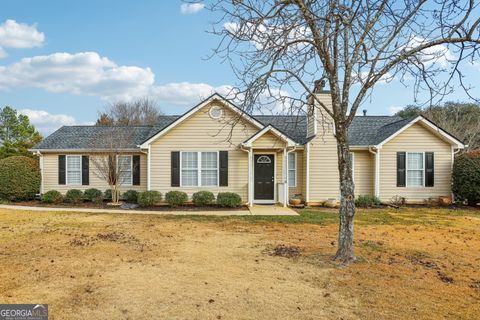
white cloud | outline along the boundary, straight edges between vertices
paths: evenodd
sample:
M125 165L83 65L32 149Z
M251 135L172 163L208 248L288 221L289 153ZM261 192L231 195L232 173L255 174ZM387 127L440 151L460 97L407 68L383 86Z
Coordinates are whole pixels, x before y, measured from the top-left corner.
M390 115L393 115L400 111L404 109L404 107L396 106L390 106L388 109Z
M203 3L182 3L180 7L180 12L183 14L193 14L198 12L202 10L205 6Z
M51 133L60 127L64 125L76 125L76 120L71 116L63 114L50 114L49 112L42 110L26 109L22 109L18 112L29 117L30 121L41 134L45 136Z
M369 72L365 71L361 71L363 72L352 74L352 83L354 84L361 83L361 84L365 83L368 79ZM389 83L395 80L396 80L395 76L388 72L387 71L377 82L377 84L384 84ZM376 73L372 74L375 75L375 74Z
M36 25L29 25L22 23L18 23L14 20L7 20L2 24L0 24L0 58L6 56L5 48L28 48L39 47L43 45L45 38L44 33L38 31Z
M163 85L154 86L151 90L151 95L157 99L162 106L162 102L179 106L187 106L192 105L201 100L216 92L223 95L227 95L231 89L231 86L226 85L215 87L205 83L199 83L182 82L178 83L170 83Z
M451 52L447 46L442 44L443 45L438 45L422 50L418 55L417 53L417 58L423 63L428 66L433 64L437 64L442 67L446 67L450 62L455 60L455 55ZM415 48L423 44L428 42L428 39L416 36L413 36L409 41L405 47L406 50L410 50Z
M14 87L30 87L41 88L49 92L78 94L98 96L105 100L120 99L130 99L137 96L142 96L147 94L154 82L154 75L150 68L143 68L135 66L119 66L107 58L101 56L95 52L71 53L56 53L45 56L37 56L23 59L18 62L8 66L0 66L0 88L8 89Z

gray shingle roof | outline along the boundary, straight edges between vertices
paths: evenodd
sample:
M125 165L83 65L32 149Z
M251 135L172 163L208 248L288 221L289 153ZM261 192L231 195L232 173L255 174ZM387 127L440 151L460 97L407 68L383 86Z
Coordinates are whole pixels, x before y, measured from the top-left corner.
M306 116L296 115L292 116L274 115L255 115L254 118L258 121L265 125L269 125L270 124L296 142L302 144L306 142L307 125Z
M126 149L135 148L149 136L151 130L151 126L116 126L112 127L102 126L63 126L34 147L33 149L47 150L48 149L96 149L109 148L109 144L113 141L117 143L116 148L124 148ZM119 142L123 145L118 145Z
M180 117L176 115L160 116L158 122L153 126L117 126L113 127L93 126L63 126L34 147L33 149L47 150L60 149L92 149L107 148L109 143L108 138L114 136L123 137L115 141L125 140L124 146L116 146L123 148L137 148L138 145L147 140L166 127ZM379 143L408 123L411 119L402 119L398 117L386 116L356 116L353 121L349 131L349 137L350 145L374 145ZM307 142L307 125L306 116L301 115L295 116L273 115L254 115L255 119L265 125L271 125L281 131L295 141L302 144Z
M412 119L405 119L395 116L356 116L352 122L348 134L350 146L361 146L374 145L379 143L408 123Z

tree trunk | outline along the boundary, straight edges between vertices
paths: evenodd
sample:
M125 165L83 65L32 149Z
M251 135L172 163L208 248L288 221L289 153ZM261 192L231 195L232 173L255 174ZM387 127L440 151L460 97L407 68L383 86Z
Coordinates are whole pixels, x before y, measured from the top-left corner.
M351 156L347 139L347 134L346 129L337 127L336 133L337 143L338 162L340 179L340 192L339 225L338 248L334 259L341 261L344 265L356 260L354 252L354 225L355 205L354 186L352 174L352 167Z

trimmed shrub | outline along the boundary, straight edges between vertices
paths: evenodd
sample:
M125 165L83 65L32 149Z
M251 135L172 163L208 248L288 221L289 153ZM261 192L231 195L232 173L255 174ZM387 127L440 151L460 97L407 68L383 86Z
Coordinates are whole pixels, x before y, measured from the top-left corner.
M60 203L63 201L63 197L61 193L56 190L50 190L42 195L41 200L42 202L47 203Z
M480 202L480 152L469 152L460 156L455 159L453 170L453 185L452 190L457 200L465 201L470 205L475 205Z
M222 207L229 207L233 208L238 207L241 205L242 201L241 197L237 193L227 192L221 192L223 193L218 193L217 198L217 204Z
M40 191L40 185L41 177L38 162L37 160L23 156L13 156L0 160L0 198L7 200L14 201L29 200L34 198Z
M103 192L95 188L91 188L84 191L84 198L89 201L91 201L95 203L99 203L103 202Z
M128 203L137 203L138 199L138 197L139 193L135 190L129 190L124 193L123 192L122 199L123 199Z
M355 201L355 206L358 207L366 208L368 207L377 206L381 204L381 202L379 198L373 195L359 195Z
M112 201L112 193L111 189L107 189L107 191L106 189L103 195L103 199L106 201Z
M209 191L201 191L194 193L192 196L192 202L193 202L195 206L205 206L214 203L215 199L215 197L213 193Z
M75 189L71 189L66 192L65 199L68 202L76 204L80 203L83 199L83 193L81 190Z
M141 207L145 207L152 206L158 203L162 200L162 196L160 192L156 191L147 191L143 192L140 192L137 199L138 203Z
M185 204L188 200L188 196L185 192L181 191L168 191L165 196L165 200L170 206L174 207Z

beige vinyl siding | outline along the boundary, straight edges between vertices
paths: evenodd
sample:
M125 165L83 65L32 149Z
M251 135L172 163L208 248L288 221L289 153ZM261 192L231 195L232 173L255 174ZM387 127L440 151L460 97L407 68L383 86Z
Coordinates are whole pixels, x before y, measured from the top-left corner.
M310 154L310 188L309 201L312 202L323 201L332 198L339 199L339 184L338 161L336 142L336 140L331 131L324 134L318 135L311 141Z
M43 192L46 192L50 190L56 190L64 194L70 189L76 189L83 190L91 188L96 188L102 191L109 189L108 183L99 177L98 173L98 172L91 160L89 166L90 171L89 176L89 185L58 185L58 156L61 154L55 153L47 153L43 155ZM146 191L147 187L147 156L144 154L140 154L140 185L122 186L121 188L121 192L128 190ZM67 155L90 155L83 153L60 153Z
M270 132L266 132L266 133L256 139L252 144L254 148L284 148L286 144L282 140L272 133Z
M451 145L446 142L418 123L408 128L383 146L381 150L380 181L380 198L384 201L388 201L394 196L398 195L405 198L409 202L423 202L430 198L435 198L439 196L451 196L451 180L452 152ZM434 152L434 187L396 187L396 152Z
M214 101L186 119L166 133L151 144L151 164L150 168L151 190L156 190L164 194L171 190L183 190L190 196L195 192L201 190L209 190L216 194L220 192L236 192L241 196L243 201L247 202L248 168L248 153L239 148L239 144L259 130L247 121L239 121L238 116L219 102ZM229 151L228 187L171 187L171 151ZM219 120L211 119L208 113L212 105L222 106L225 115ZM237 123L232 127L231 122Z
M356 196L363 195L374 195L374 174L375 170L374 166L375 164L374 155L367 151L354 151L354 171L355 193Z
M298 194L302 194L303 197L305 197L304 190L305 168L304 163L305 163L304 158L304 150L298 150L293 152L291 152L296 154L296 179L297 183L295 187L290 187L289 190L289 196L292 196Z

